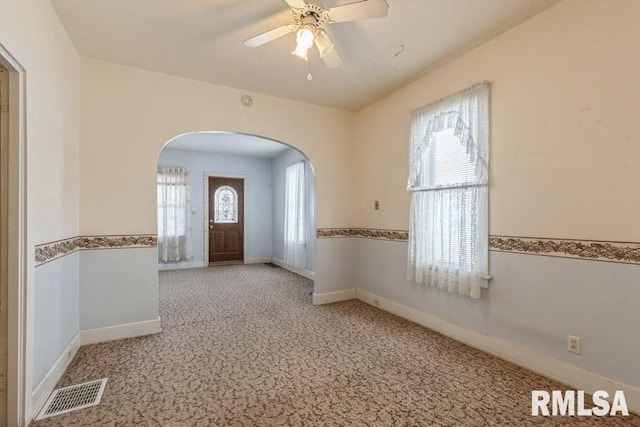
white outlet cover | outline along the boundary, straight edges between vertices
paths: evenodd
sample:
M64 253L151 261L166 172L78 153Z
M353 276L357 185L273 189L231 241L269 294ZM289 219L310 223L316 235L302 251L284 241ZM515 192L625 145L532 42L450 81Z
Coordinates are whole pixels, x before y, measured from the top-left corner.
M576 336L573 336L569 335L568 337L567 346L567 350L572 353L580 355L581 353L581 338Z

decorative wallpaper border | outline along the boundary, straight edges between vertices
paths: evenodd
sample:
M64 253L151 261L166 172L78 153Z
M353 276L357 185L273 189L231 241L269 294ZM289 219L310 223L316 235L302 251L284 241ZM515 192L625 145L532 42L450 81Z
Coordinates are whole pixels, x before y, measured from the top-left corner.
M79 250L109 249L124 248L132 248L157 247L157 239L156 235L105 235L101 236L80 236L47 243L35 246L35 259L36 267Z
M37 266L72 253L79 249L79 241L77 236L72 238L66 239L39 245L36 245L35 250L35 262Z
M489 247L492 251L516 253L589 260L634 264L640 264L640 243L568 239L536 238L508 236L489 236ZM361 238L398 241L408 241L408 230L395 230L356 228L322 228L317 230L317 238L321 239L328 238Z
M640 243L586 240L539 238L508 236L489 236L489 248L493 251L601 261L631 264L640 264ZM35 248L35 261L37 266L80 250L157 247L157 235L104 235L102 236L80 236L38 245ZM316 233L317 239L338 238L361 238L404 242L408 241L408 230L371 229L367 228L319 228Z
M506 236L490 236L489 243L490 250L501 252L509 252L568 258L602 261L633 264L640 264L640 243L604 241L567 239L554 239Z
M369 229L367 228L319 228L317 230L316 237L320 239L327 238L361 238L396 241L408 241L408 231L404 230Z

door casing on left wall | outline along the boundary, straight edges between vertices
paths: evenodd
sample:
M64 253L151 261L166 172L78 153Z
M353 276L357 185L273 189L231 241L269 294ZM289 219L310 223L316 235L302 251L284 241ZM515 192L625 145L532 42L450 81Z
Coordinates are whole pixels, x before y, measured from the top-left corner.
M6 423L7 401L7 360L8 354L7 349L8 327L7 305L8 283L7 263L8 257L7 251L8 243L6 238L8 230L8 178L8 115L9 101L8 97L9 75L8 70L0 65L0 423Z
M2 185L0 185L0 196L3 207L0 219L2 230L0 234L0 256L3 267L0 274L3 290L2 312L6 314L6 323L0 325L6 338L6 404L0 414L0 424L20 427L26 425L32 419L31 385L33 353L28 335L30 319L28 314L33 312L34 302L32 292L28 292L26 217L26 93L27 86L25 70L14 56L0 43L0 65L4 70L3 89L2 128L0 132L0 141L2 153Z

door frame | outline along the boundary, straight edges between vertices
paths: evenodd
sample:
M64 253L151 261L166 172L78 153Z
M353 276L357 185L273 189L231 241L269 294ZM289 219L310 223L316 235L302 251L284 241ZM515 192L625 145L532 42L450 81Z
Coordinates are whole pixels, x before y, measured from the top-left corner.
M209 177L224 178L243 179L244 183L243 202L244 207L243 212L243 264L247 264L247 235L246 230L247 224L246 220L247 216L247 190L248 176L241 174L218 173L214 172L204 172L203 177L204 200L203 209L203 228L204 238L203 242L204 256L204 260L205 266L209 266Z
M7 425L23 426L32 416L31 382L32 374L32 346L29 339L34 331L30 327L34 303L31 286L29 286L28 265L33 269L34 257L31 252L31 262L27 261L26 197L27 173L26 150L26 94L27 86L25 69L13 55L0 43L0 64L9 71L9 103L8 134L3 142L8 152L9 169L7 174L9 185L2 196L8 204L7 227L7 257L1 261L7 263L7 276L2 278L7 286L7 400Z

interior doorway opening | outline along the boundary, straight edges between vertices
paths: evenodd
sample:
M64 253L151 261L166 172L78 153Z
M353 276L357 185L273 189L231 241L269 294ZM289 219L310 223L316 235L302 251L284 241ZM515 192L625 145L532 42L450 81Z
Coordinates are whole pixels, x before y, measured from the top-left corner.
M158 158L158 269L163 270L203 267L230 264L272 263L313 280L315 276L316 231L315 216L315 175L313 167L306 155L296 148L283 143L259 136L235 133L207 131L187 133L171 139L163 148ZM166 172L186 174L188 179L167 178L160 175ZM181 206L176 221L167 220L167 215L175 211L175 206ZM293 168L300 171L293 186L290 176ZM172 200L182 192L181 201ZM172 189L167 189L166 182L172 182Z

